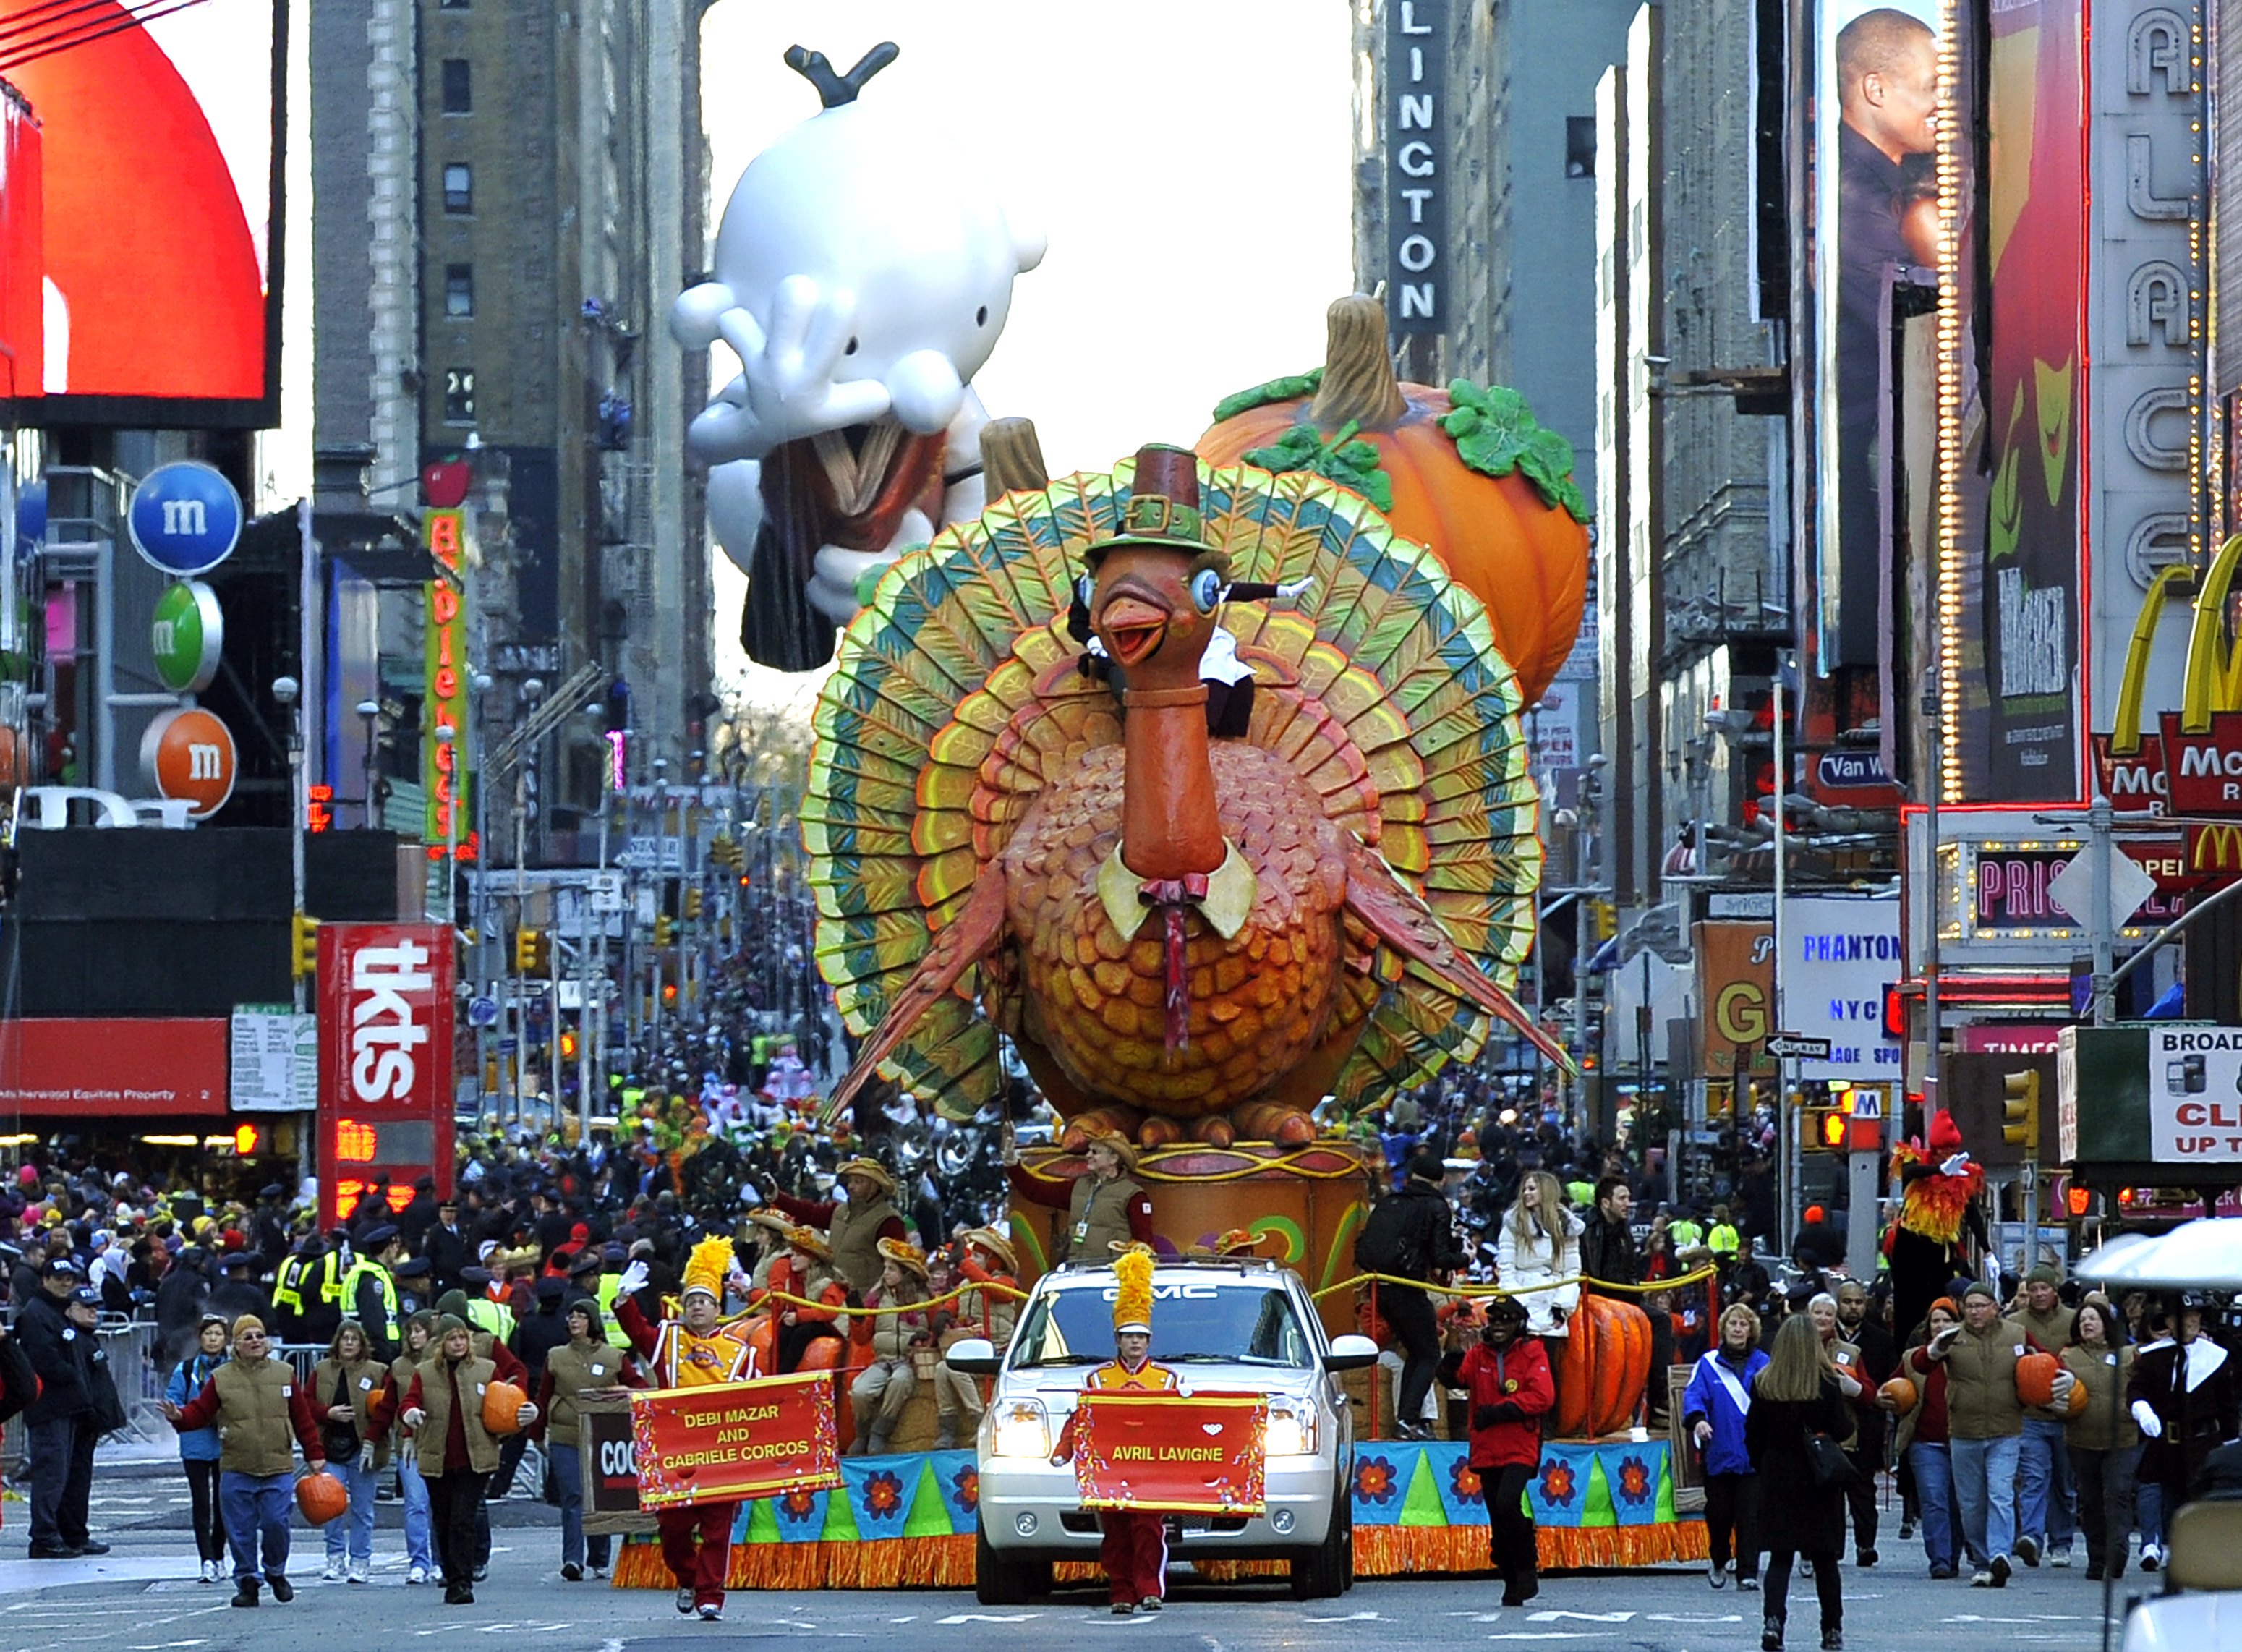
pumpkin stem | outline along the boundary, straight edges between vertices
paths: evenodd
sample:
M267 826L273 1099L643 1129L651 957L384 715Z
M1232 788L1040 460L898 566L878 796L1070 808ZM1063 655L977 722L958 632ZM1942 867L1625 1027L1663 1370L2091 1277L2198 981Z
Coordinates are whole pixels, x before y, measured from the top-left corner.
M1327 353L1323 379L1311 407L1311 418L1319 429L1326 432L1351 422L1367 431L1388 430L1399 424L1408 410L1390 358L1383 304L1364 294L1351 294L1335 300L1327 309Z
M990 421L982 430L980 442L983 467L985 496L992 501L1008 493L1044 488L1050 479L1033 420L1020 417L1007 417Z

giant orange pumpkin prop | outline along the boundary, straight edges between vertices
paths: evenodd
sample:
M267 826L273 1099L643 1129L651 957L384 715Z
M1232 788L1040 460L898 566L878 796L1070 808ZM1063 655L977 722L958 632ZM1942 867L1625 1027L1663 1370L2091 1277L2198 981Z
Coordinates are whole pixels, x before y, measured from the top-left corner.
M1555 1435L1563 1438L1591 1438L1618 1433L1629 1427L1651 1373L1650 1322L1645 1312L1630 1302L1588 1294L1569 1320L1558 1386Z
M1527 707L1540 701L1578 636L1586 592L1590 513L1571 474L1574 455L1565 439L1540 426L1515 391L1454 379L1446 390L1397 380L1390 362L1382 306L1374 299L1352 294L1330 306L1326 366L1306 375L1276 380L1225 400L1196 449L1212 465L1245 462L1275 471L1307 471L1331 479L1373 500L1403 535L1433 548L1485 607L1496 641L1516 674Z

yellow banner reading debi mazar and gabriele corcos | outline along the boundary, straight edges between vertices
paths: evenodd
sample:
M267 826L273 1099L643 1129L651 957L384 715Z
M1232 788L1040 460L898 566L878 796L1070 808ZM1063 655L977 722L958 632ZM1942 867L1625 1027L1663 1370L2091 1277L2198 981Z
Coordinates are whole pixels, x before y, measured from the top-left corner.
M1082 1503L1084 1508L1250 1515L1264 1512L1267 1404L1261 1395L1230 1393L1090 1390L1082 1396L1083 1419L1076 1432L1073 1464Z
M630 1403L641 1507L648 1510L699 1503L769 1498L796 1491L825 1491L841 1485L832 1375L816 1371L735 1383L631 1393Z

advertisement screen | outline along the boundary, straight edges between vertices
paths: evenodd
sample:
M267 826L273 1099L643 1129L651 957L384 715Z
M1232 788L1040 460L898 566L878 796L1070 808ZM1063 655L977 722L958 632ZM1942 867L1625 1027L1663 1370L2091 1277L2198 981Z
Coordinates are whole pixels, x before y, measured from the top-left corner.
M2081 452L2086 440L2081 330L2087 204L2081 138L2084 91L2079 0L2004 0L1961 45L1957 84L1984 89L1984 118L1953 122L1957 176L1984 180L1963 216L1952 264L1959 283L1957 492L1960 519L1944 614L1952 746L1960 767L1949 801L2031 802L2074 800L2082 788Z
M211 1018L25 1018L9 1021L0 1031L0 1113L25 1117L132 1118L188 1115L224 1115L227 1111L227 1022Z
M0 89L0 403L39 393L44 382L41 354L43 326L42 264L42 176L40 132L28 104Z
M17 387L18 397L44 392L41 420L241 426L277 422L279 276L278 143L285 11L276 0L205 0L133 25L133 10L114 0L74 4L64 20L47 0L0 0L0 61L39 121L43 161L43 358L38 385Z

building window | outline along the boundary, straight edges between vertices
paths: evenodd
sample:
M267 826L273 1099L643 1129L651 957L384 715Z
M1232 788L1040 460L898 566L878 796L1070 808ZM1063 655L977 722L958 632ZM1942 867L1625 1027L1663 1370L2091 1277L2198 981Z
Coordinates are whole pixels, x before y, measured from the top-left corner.
M472 168L467 164L446 164L442 175L443 203L445 212L465 215L473 212Z
M445 314L455 318L472 317L474 312L473 275L472 264L449 264L446 265L445 287Z
M471 65L467 60L460 58L446 58L441 63L441 111L446 114L467 114L472 111Z
M1565 176L1569 178L1594 178L1596 145L1596 123L1594 117L1572 117L1566 119Z
M473 369L451 368L445 370L444 418L447 424L471 425L475 422L475 376Z

